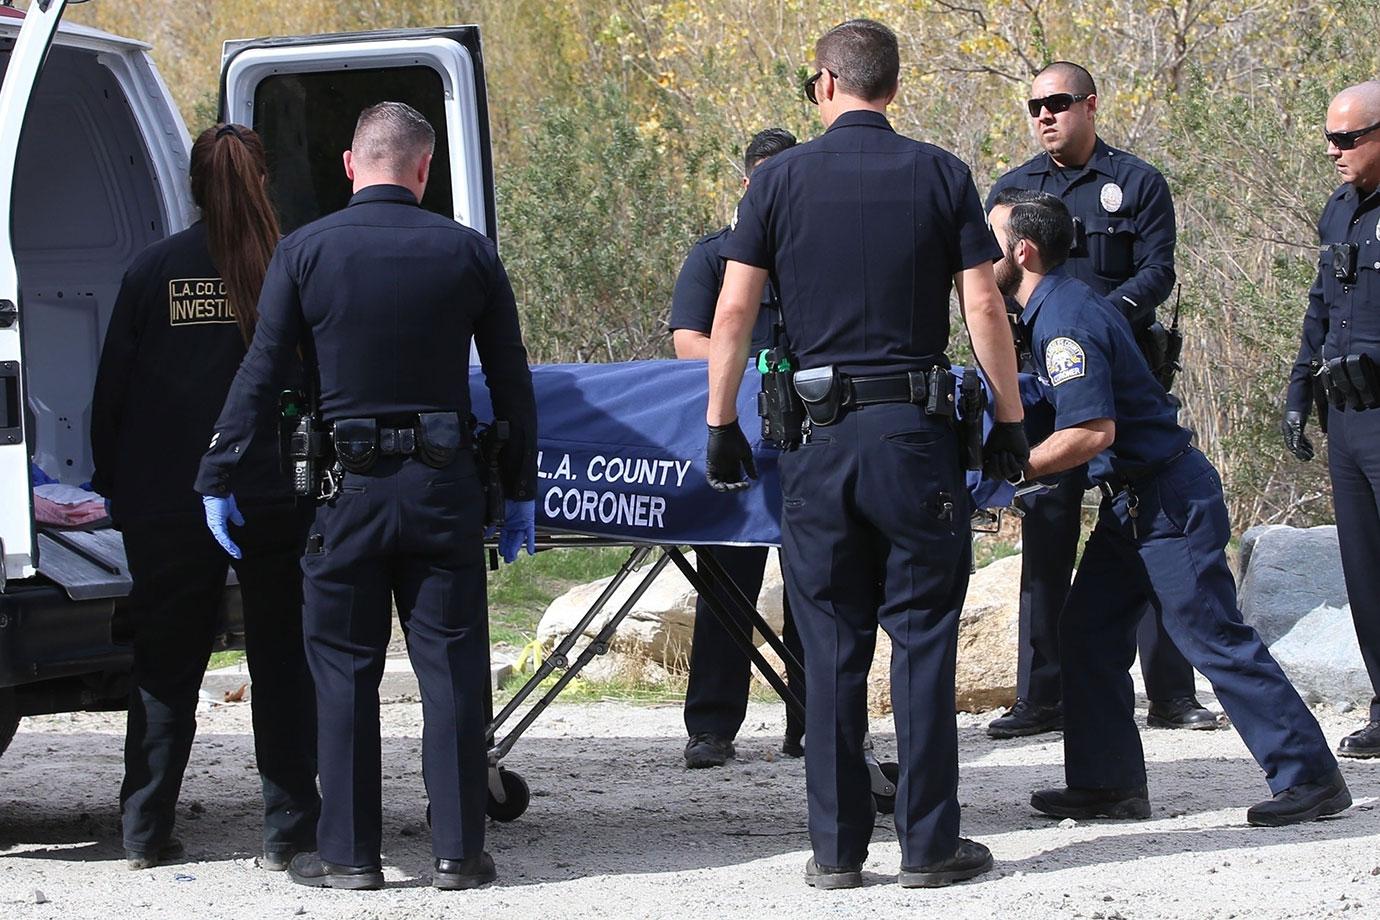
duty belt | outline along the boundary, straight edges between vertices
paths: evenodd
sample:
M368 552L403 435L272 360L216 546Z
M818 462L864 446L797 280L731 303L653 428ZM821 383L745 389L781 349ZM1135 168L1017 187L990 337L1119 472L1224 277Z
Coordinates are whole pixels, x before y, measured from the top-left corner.
M861 406L888 403L924 403L928 394L927 372L912 371L904 373L868 376L854 376L842 375L845 395L844 406Z
M1152 479L1167 469L1194 449L1189 447L1164 460L1133 471L1114 473L1097 485L1105 499L1112 499L1123 492L1133 491L1136 484Z

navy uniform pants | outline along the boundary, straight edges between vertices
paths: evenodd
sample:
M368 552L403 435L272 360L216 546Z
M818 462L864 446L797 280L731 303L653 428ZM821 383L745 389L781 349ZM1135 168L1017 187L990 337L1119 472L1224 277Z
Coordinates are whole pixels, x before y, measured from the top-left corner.
M958 621L969 577L971 511L958 456L958 440L951 423L911 404L883 404L850 411L835 425L814 428L810 443L782 455L783 543L787 587L804 650L807 688L806 769L810 835L817 863L836 867L864 861L876 814L862 745L867 728L867 679L879 624L892 640L891 687L900 771L894 814L904 865L915 867L951 857L957 846L960 812L957 796L958 766L954 690Z
M264 849L276 853L314 849L320 804L316 789L315 698L303 651L300 559L307 521L304 513L289 506L245 507L246 524L232 533L245 557L232 561L213 539L200 515L125 524L123 537L133 583L130 601L134 656L121 801L124 848L144 852L155 850L172 835L177 801L195 734L198 694L216 634L228 568L233 564L239 580L249 669L255 754L264 796Z
M317 840L323 861L358 867L379 865L381 845L381 749L378 694L395 604L421 693L423 716L423 773L431 810L433 856L460 860L483 850L487 793L485 709L489 678L486 619L486 583L482 539L483 493L470 454L465 450L445 469L434 469L414 459L383 457L368 474L345 473L340 494L318 507L303 563L306 600L304 620L308 659L317 687L322 808Z
M701 596L697 599L684 718L688 735L707 733L731 739L735 737L745 717L751 676L751 661ZM697 555L711 553L730 578L750 601L755 602L760 592L769 551L768 547L702 546L696 549ZM803 655L788 598L783 598L783 642L799 661ZM798 741L804 732L804 726L796 715L788 710L785 736ZM803 701L805 688L796 679L788 677L789 689ZM704 566L696 566L703 575Z
M1375 694L1370 707L1370 720L1380 720L1380 563L1380 479L1380 410L1349 411L1333 409L1329 414L1328 455L1335 513L1345 583L1360 648Z
M1126 491L1103 503L1063 614L1060 634L1063 665L1066 778L1071 787L1123 789L1146 783L1143 752L1133 716L1134 698L1129 670L1134 657L1136 619L1147 601L1159 614L1177 645L1210 683L1248 749L1264 770L1272 792L1319 779L1337 766L1315 719L1252 628L1243 623L1225 551L1231 532L1220 480L1211 464L1198 450L1189 450L1156 476L1135 484L1137 518L1133 521Z
M1027 511L1022 521L1022 566L1020 590L1017 696L1043 706L1058 704L1061 697L1059 642L1059 617L1067 597L1077 555L1081 528L1081 512L1084 493L1083 470L1063 477L1058 486L1048 492L1025 499ZM1137 641L1147 694L1151 700L1161 701L1195 695L1193 668L1167 634L1160 616L1148 608L1139 619Z

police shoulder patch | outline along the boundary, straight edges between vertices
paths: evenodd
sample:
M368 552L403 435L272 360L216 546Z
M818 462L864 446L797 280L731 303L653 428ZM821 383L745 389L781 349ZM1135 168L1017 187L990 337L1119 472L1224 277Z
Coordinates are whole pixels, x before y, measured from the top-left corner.
M1050 341L1046 346L1045 357L1046 368L1052 385L1056 387L1071 380L1081 378L1085 375L1086 363L1084 350L1074 339L1067 337L1059 337Z

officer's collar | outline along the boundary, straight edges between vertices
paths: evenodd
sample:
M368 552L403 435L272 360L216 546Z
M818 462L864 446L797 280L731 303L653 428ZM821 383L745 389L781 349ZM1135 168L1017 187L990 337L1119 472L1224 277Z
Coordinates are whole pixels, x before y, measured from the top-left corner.
M1100 137L1096 137L1093 151L1088 161L1081 169L1080 173L1089 170L1101 173L1114 179L1114 173L1111 149ZM1069 172L1075 171L1076 167L1063 168L1056 165L1051 155L1047 151L1042 159L1037 159L1038 168L1033 171L1051 174L1066 168Z
M1035 315L1049 294L1067 277L1064 266L1061 265L1047 273L1032 292L1020 316L1020 320L1023 325L1029 326L1033 321Z
M371 202L391 202L408 204L416 206L419 202L414 194L409 190L399 185L387 184L381 184L364 187L351 197L348 206Z
M867 109L855 109L844 112L837 117L825 133L831 132L839 128L860 126L893 130L886 116L882 113Z
M1342 195L1342 200L1348 203L1362 204L1370 201L1380 195L1380 186L1368 193L1363 193L1353 184L1347 182Z

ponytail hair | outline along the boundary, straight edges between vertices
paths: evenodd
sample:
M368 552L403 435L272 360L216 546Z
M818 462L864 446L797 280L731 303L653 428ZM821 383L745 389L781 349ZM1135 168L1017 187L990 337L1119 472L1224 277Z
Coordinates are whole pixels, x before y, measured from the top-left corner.
M200 209L207 229L211 257L224 282L229 303L247 348L258 320L257 305L268 265L281 236L277 218L265 190L267 172L266 153L261 139L252 129L236 124L217 124L200 133L191 148L190 181L193 200Z

